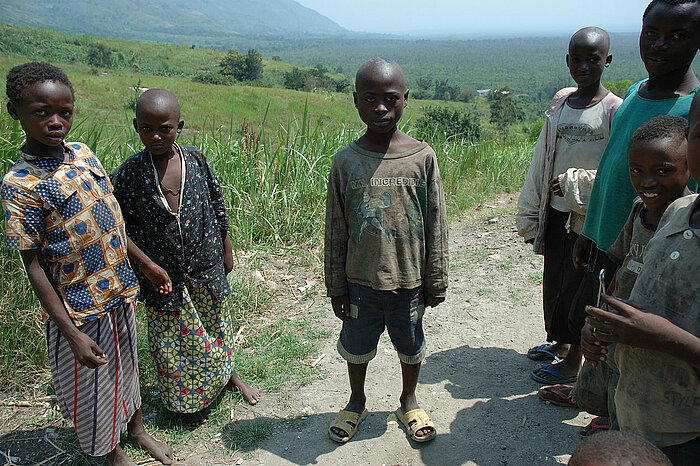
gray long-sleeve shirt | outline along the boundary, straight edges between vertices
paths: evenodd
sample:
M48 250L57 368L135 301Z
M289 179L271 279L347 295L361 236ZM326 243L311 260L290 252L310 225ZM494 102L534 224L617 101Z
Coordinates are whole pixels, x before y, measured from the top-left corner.
M431 147L423 142L411 150L396 154L384 154L367 151L352 143L335 154L329 176L325 230L325 279L328 296L341 296L347 294L347 282L355 283L379 290L408 289L423 285L426 294L444 296L448 281L448 232L444 194L435 153Z

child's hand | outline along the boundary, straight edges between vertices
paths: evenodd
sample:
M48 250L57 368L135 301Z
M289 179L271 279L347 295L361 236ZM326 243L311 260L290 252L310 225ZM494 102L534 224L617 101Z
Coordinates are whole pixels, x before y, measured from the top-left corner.
M141 271L151 283L154 289L161 294L169 294L172 290L172 283L166 271L152 261L146 261L141 264Z
M225 273L227 275L233 270L234 266L234 259L233 255L231 251L227 254L226 251L223 258Z
M599 361L605 361L607 358L607 347L598 340L590 323L586 322L581 332L581 344L584 357L595 367L596 367Z
M338 318L345 322L350 320L350 304L349 295L346 295L338 297L332 297L331 300L332 307L335 314Z
M445 296L437 296L426 294L424 297L424 303L426 307L435 307L439 305L441 303L445 301Z
M104 353L98 345L87 335L81 332L77 332L77 335L72 339L67 339L75 358L79 364L90 369L94 369L107 363Z
M572 260L574 265L576 269L581 269L588 266L587 260L589 256L592 245L592 241L582 235L577 238L577 239L573 247Z
M593 329L594 336L603 344L621 343L640 348L657 349L663 334L663 330L670 323L662 317L645 311L640 307L636 307L629 302L624 301L602 294L601 301L616 311L616 313L607 311L591 306L586 306L586 311L589 315L586 319Z
M556 178L551 179L549 183L549 189L552 194L556 196L563 197L563 192L558 177L554 177Z

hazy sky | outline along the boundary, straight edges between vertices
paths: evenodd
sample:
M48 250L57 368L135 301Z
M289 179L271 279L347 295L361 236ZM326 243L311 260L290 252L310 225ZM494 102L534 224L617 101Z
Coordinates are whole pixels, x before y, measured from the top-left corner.
M452 33L497 35L506 34L512 35L523 34L551 35L572 32L583 26L595 25L612 32L638 32L641 27L641 16L649 0L536 0L532 1L516 0L345 0L295 0L300 4L311 8L328 17L346 29L363 32L401 34Z

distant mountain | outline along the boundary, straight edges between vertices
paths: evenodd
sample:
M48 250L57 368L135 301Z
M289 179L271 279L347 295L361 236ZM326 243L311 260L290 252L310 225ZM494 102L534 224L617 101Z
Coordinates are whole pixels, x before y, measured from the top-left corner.
M66 33L90 35L142 41L186 43L206 43L234 36L276 37L333 36L345 35L349 32L328 18L292 0L30 0L1 0L0 5L0 21L10 24L44 27Z

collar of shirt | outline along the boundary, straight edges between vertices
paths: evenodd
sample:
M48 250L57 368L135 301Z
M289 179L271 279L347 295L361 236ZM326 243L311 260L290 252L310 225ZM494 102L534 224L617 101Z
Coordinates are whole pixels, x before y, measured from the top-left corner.
M667 237L689 230L694 230L690 225L690 217L695 209L700 203L700 195L696 195L696 197L687 208L685 208L682 216L674 215L670 222L665 226L664 231L665 236Z
M22 148L19 150L20 158L30 163L37 164L35 163L41 161L46 164L50 164L52 162L57 165L64 164L70 164L74 162L75 158L75 154L73 149L61 142L64 152L68 154L67 160L60 160L55 158L49 157L42 157L30 154L23 151Z

